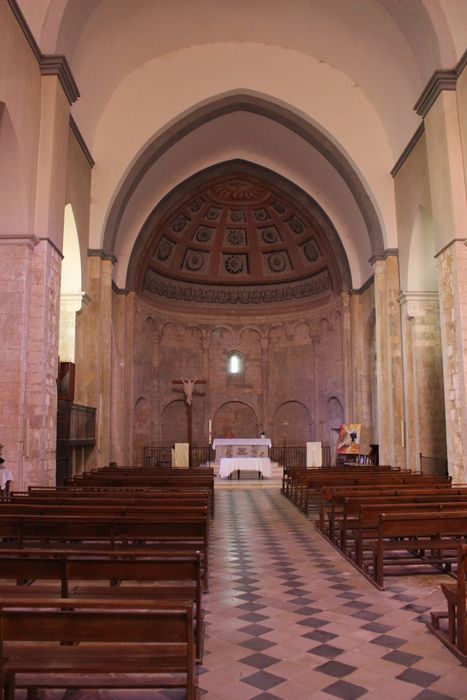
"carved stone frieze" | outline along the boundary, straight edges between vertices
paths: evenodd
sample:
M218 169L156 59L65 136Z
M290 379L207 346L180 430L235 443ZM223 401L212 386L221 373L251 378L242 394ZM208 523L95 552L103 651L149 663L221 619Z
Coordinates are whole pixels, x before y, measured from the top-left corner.
M286 285L278 285L266 287L245 285L240 288L224 287L217 285L190 285L175 281L170 282L158 275L155 271L148 269L144 280L143 291L152 296L181 301L196 302L204 304L269 304L279 302L288 302L309 297L321 298L330 294L331 290L331 280L327 268L303 282Z

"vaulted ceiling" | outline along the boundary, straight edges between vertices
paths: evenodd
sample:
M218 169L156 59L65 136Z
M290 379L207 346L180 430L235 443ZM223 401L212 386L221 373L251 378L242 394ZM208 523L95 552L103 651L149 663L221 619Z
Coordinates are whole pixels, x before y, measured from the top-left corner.
M93 174L89 248L102 248L119 258L113 275L117 284L125 286L133 249L151 212L176 187L203 170L223 162L242 158L295 184L322 207L336 231L347 256L353 287L361 286L372 272L367 259L397 245L393 185L390 170L420 122L412 107L435 69L454 67L466 46L467 4L462 0L252 0L229 2L211 0L17 0L43 52L66 55L81 93L71 112L97 163Z
M146 223L132 255L127 286L135 289L150 299L197 307L197 312L227 306L231 309L270 311L285 301L288 307L328 300L350 285L350 276L344 250L330 221L314 201L289 183L280 182L274 173L262 171L248 163L236 161L209 169L182 185L157 207Z

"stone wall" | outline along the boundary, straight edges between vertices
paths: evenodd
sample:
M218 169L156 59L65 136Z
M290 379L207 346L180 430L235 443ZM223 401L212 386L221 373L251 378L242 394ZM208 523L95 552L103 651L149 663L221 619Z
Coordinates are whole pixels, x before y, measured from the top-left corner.
M208 421L213 420L213 436L230 430L236 435L257 436L262 429L278 444L304 444L306 440L321 440L328 443L336 418L332 408L335 404L345 407L341 299L318 311L279 317L260 317L253 323L250 319L213 317L197 322L186 315L158 311L136 297L132 360L127 345L125 361L119 352L113 357L113 365L123 361L133 363L134 393L133 460L141 463L144 444L169 445L172 441L186 441L186 409L182 386L172 382L181 378L202 379L205 383L196 385L193 394L193 443L201 445L208 443ZM229 375L227 371L228 356L233 351L237 351L243 361L243 371L238 375Z

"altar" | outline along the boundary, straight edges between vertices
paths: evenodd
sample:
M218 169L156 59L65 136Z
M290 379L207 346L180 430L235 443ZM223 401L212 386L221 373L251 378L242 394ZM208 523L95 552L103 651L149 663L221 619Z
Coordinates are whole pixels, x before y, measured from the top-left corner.
M222 478L230 477L233 472L237 471L238 479L240 475L240 471L257 471L260 478L266 477L271 478L271 462L268 456L268 450L271 446L271 440L267 438L216 438L213 442L213 447L216 452L216 462L220 464L219 475Z
M220 461L219 478L225 478L230 477L232 473L237 472L238 478L240 478L240 471L253 471L258 472L259 478L271 478L271 460L268 458L261 458L244 457L240 458L221 458Z

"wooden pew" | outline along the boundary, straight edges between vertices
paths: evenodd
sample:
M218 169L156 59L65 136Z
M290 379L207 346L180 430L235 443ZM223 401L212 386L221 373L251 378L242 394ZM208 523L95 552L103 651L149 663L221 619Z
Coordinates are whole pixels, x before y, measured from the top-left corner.
M341 549L349 558L353 558L360 568L366 568L365 551L372 555L371 545L378 537L379 519L381 515L412 513L417 514L446 511L467 511L467 499L461 496L459 500L416 502L399 502L379 504L361 503L358 507L357 517L352 522L343 525L341 536ZM454 561L452 553L449 558L445 555L443 564L446 571L450 571L450 564ZM351 538L347 537L349 531L353 534Z
M0 601L0 638L2 677L6 700L14 700L16 687L34 690L42 688L186 688L188 700L196 700L197 692L194 668L193 617L192 605L188 603L178 605L158 603L156 608L145 600L145 609L141 609L141 601L126 601L122 609L122 601L102 600L73 601L73 610L61 600L53 599L40 601L34 598L23 600L26 609L17 609L17 601L5 599Z
M465 506L467 509L467 490L460 494L455 493L448 490L437 493L431 489L420 489L416 490L410 489L405 492L401 491L382 496L368 496L362 495L346 497L339 504L341 508L332 512L330 517L329 528L332 538L338 545L342 551L346 553L348 536L350 532L358 531L360 528L368 530L372 527L376 528L378 523L377 518L379 513L401 510L410 510L411 506L415 510L443 507L452 502L454 508Z
M202 653L203 624L201 580L201 559L199 551L194 557L137 557L133 554L102 553L98 556L85 556L78 553L59 554L52 552L39 554L33 550L26 552L20 550L0 555L0 580L24 580L33 585L16 585L1 583L0 588L0 599L7 597L18 597L20 602L23 597L50 597L56 594L64 598L74 597L83 598L126 598L152 601L165 599L174 602L190 600L195 604L195 640L197 661L201 661ZM110 585L116 582L151 582L150 586L134 585L130 586ZM37 580L50 582L47 586L34 584ZM89 586L89 582L102 582L99 586ZM81 583L72 587L72 583L77 581Z
M204 559L204 582L206 591L209 574L209 520L206 509L203 513L175 513L163 512L137 518L130 516L108 518L104 516L89 516L43 515L0 515L0 538L10 543L11 547L24 547L39 543L60 543L65 546L71 542L104 546L112 550L119 544L125 545L129 542L141 544L151 547L164 545L170 547L179 544L195 547L202 552Z
M359 486L329 487L322 489L319 522L318 526L322 533L331 539L335 539L334 524L343 515L345 504L348 503L347 499L371 499L390 502L391 498L398 497L403 498L420 495L424 499L430 497L434 499L448 497L467 496L467 487L462 487L440 484L422 483L418 484L382 485L375 486Z
M210 490L212 507L214 515L214 477L210 470L206 470L208 474L204 473L205 470L198 470L203 473L192 475L192 470L188 470L179 474L174 470L161 473L118 474L116 470L112 470L107 473L86 473L80 476L65 480L65 486L70 487L76 487L106 490L113 487L122 488L135 491L150 488L162 488L166 489L173 488L179 489L206 488Z
M33 502L39 502L43 499L66 503L76 499L80 501L93 499L118 503L125 502L136 505L149 505L153 502L171 501L183 502L191 500L199 500L203 503L206 502L213 517L214 513L213 489L200 487L191 487L187 488L181 487L144 487L130 489L125 487L100 487L96 488L88 487L64 487L53 489L46 487L29 487L28 492L14 492L10 494L9 502L25 502L29 498Z
M310 499L314 498L317 502L318 508L321 503L321 492L323 488L343 486L377 487L381 485L395 486L400 485L412 485L416 486L430 484L442 484L447 487L450 482L443 477L400 472L400 473L383 472L379 474L359 473L347 474L338 476L316 475L298 478L291 496L294 503L302 512L308 515Z
M459 542L454 538L465 538L467 534L467 509L456 511L428 511L421 513L406 513L380 514L379 520L377 540L370 544L373 555L372 575L375 582L380 588L384 588L384 577L387 572L387 567L402 564L396 559L387 558L386 554L417 552L430 552L431 556L419 556L412 562L409 558L403 563L404 571L414 563L419 564L424 561L431 565L435 564L439 566L446 562L452 562L452 550L456 550Z
M467 663L467 618L466 607L467 585L467 544L459 544L458 548L457 571L457 579L455 584L441 583L441 589L446 598L447 604L447 611L438 612L434 611L430 612L431 620L426 626L454 653L465 663ZM447 620L448 624L447 630L441 630L440 620Z

